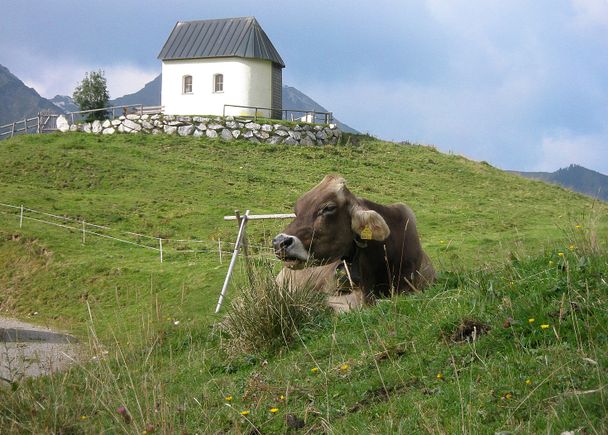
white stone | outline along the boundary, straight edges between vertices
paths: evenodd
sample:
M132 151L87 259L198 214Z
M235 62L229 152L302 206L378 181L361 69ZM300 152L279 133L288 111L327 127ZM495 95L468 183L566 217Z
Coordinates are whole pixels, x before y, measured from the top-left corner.
M261 126L261 130L267 132L271 132L273 131L273 127L272 126L268 124L265 124Z
M164 127L164 132L169 135L175 134L177 130L177 127L173 126L167 126L169 125L165 126Z
M318 131L316 134L316 138L319 140L323 141L327 139L327 135L322 131Z
M194 137L202 137L204 134L205 136L205 132L201 130L196 129L193 134Z
M70 126L68 121L65 116L61 115L57 118L56 125L58 130L63 133L69 131L70 131Z
M254 131L254 135L258 138L264 140L268 139L270 136L267 132L263 131Z
M223 140L230 141L234 139L232 133L229 129L223 129L221 132L221 137Z
M224 128L224 126L220 124L210 124L206 127L209 129L216 130L220 130Z
M289 136L289 132L284 130L277 130L273 133L277 136L284 137Z
M98 120L94 120L91 126L91 132L95 134L100 134L103 128L101 122Z
M113 134L115 133L115 129L111 127L109 128L107 128L102 131L102 134L106 135Z
M84 123L82 127L82 131L86 133L90 133L91 131L91 124L89 123Z
M211 129L207 129L206 132L206 136L210 138L217 138L218 136L217 132L215 130Z
M123 121L123 126L126 128L137 131L140 131L142 128L140 124L136 123L129 119L127 119Z
M305 145L309 145L307 146L314 145L315 145L315 141L308 136L307 136L302 139L301 138L300 144Z
M257 123L252 122L248 122L250 123L245 124L245 128L246 128L249 130L259 130L261 127L261 125Z
M130 114L126 116L126 119L131 120L138 120L140 119L140 115L134 114Z
M188 136L193 133L194 127L193 125L185 125L187 126L182 126L178 128L178 135L183 136Z
M238 139L241 135L241 131L239 130L233 130L232 132L232 136L236 139Z
M115 119L111 121L111 125L114 127L119 127L117 126L121 125L121 121L116 119Z
M106 119L106 120L103 121L102 126L104 129L107 128L111 127L111 121Z

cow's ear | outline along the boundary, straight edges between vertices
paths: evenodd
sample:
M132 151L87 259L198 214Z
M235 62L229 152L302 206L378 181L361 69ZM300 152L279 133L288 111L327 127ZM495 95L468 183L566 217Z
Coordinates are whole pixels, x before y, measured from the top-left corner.
M354 206L351 212L351 222L352 230L362 238L360 239L383 241L387 239L390 234L390 230L384 218L378 213L372 210L365 210L358 206Z

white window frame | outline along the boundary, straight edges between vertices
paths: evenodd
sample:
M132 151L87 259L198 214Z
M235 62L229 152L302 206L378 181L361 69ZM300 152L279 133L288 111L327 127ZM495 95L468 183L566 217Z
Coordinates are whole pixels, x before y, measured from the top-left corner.
M184 75L182 78L182 93L186 95L194 93L193 92L193 80L192 75ZM188 78L189 79L189 83L187 83Z
M213 92L216 93L223 93L224 91L224 75L220 73L218 73L213 75Z

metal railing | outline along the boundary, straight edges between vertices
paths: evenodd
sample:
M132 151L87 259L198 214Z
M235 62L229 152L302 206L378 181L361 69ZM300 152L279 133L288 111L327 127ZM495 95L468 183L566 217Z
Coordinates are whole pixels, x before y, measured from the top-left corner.
M82 115L87 114L98 112L104 112L109 115L111 112L111 118L109 119L114 119L116 116L116 111L120 109L119 116L136 113L140 115L144 115L144 108L143 104L134 104L128 105L113 106L95 109L80 111L69 112L65 115L71 117L71 124L73 124L76 119L82 119ZM129 111L130 108L135 108L135 111Z
M333 122L333 112L321 112L312 110L294 109L279 109L257 106L248 106L242 105L224 104L223 109L223 116L226 117L226 108L236 108L245 109L248 111L253 111L253 114L242 112L235 116L246 118L251 118L255 120L262 118L276 119L279 116L272 116L280 113L280 119L285 120L311 123L328 124ZM295 114L300 114L299 116Z

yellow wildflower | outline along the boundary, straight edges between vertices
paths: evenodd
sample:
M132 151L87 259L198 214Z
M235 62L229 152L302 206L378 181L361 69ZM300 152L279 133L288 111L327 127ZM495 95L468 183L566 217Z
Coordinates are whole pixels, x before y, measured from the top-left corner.
M582 227L582 225L578 224L574 227L577 229L581 229Z
M576 247L574 246L576 245L569 245L568 249L571 251L574 251Z
M319 368L318 367L314 367L309 370L313 373L317 373L319 370Z
M232 395L228 395L225 397L225 401L231 401L233 400L233 396Z
M548 324L542 324L540 325L541 329L543 329L544 330L549 328L551 326Z
M80 418L80 420L84 420L83 421L88 419L88 416L85 415L81 415Z
M239 413L243 416L246 416L250 414L250 411L248 410L244 410Z
M280 401L284 401L285 400L285 396L284 395L280 395L279 399Z
M442 380L444 379L444 375L441 373L437 373L436 377L438 380Z
M531 385L532 382L529 378L525 380L526 385Z
M564 255L564 253L562 252L558 252L558 256L563 257Z
M348 370L350 366L346 363L344 363L340 366L340 370L342 371L346 371Z
M512 397L512 392L511 394L510 392L506 394L505 397L507 399L511 399Z
M278 412L279 410L278 408L274 407L269 410L269 411L274 414Z
M529 318L528 321L531 325L533 323L535 322L535 318Z

